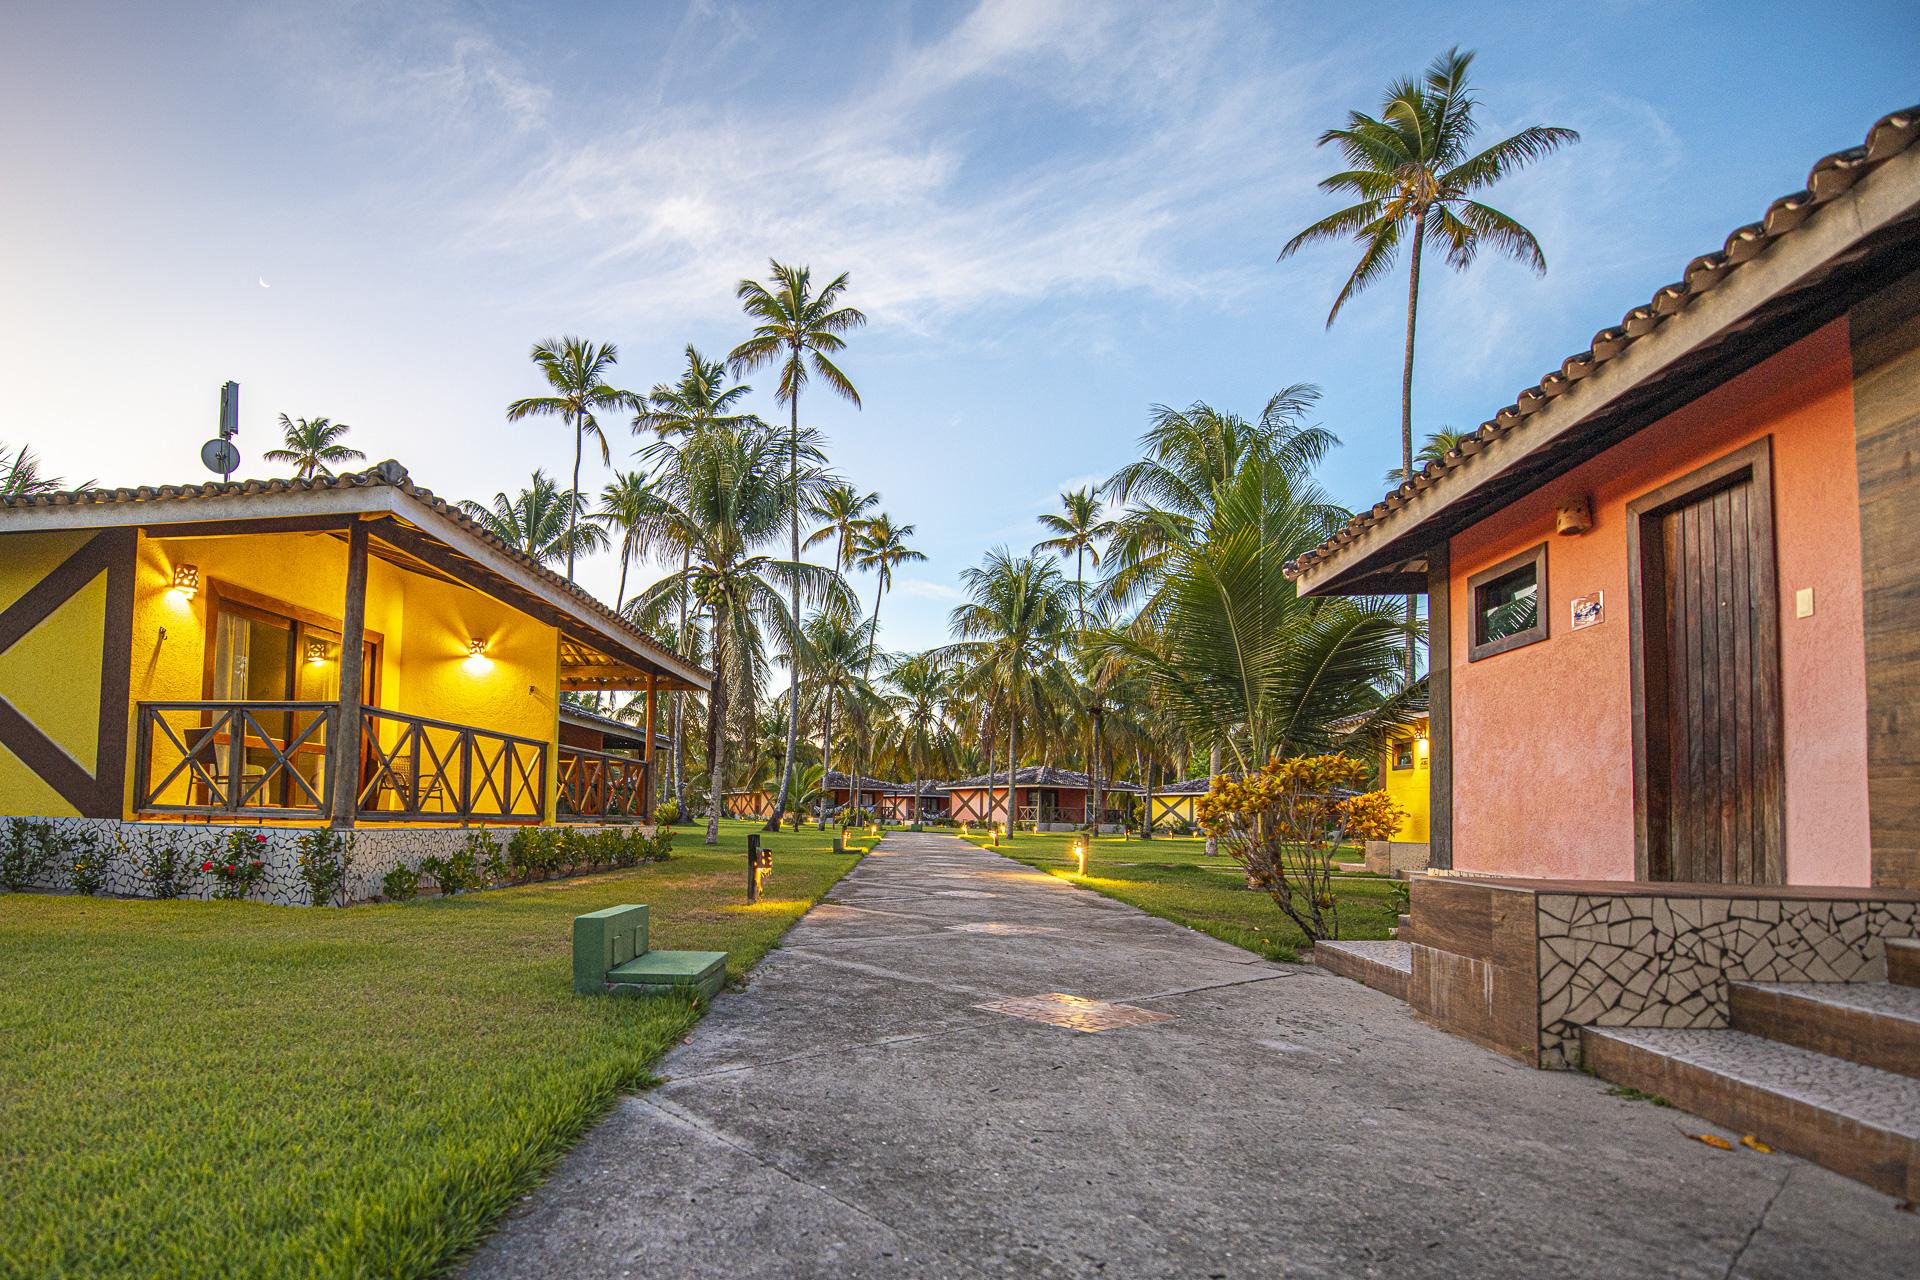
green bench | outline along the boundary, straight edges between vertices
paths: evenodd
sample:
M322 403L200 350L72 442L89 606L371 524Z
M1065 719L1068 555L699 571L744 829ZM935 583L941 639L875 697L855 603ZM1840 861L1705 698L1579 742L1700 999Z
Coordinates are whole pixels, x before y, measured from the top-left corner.
M724 983L727 953L706 951L662 951L649 948L647 905L622 905L578 916L573 923L573 980L576 993L649 996L689 990L710 999Z

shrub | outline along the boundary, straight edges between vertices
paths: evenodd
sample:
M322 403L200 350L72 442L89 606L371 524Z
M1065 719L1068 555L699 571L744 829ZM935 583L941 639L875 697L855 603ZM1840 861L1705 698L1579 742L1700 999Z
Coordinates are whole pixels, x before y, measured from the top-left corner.
M670 825L678 823L681 819L681 812L679 802L674 799L669 799L655 807L653 816L657 825Z
M46 873L62 850L63 842L51 823L25 818L13 818L8 821L5 848L0 853L0 887L16 892L26 889Z
M182 837L155 829L142 832L143 848L136 854L129 848L126 839L117 833L115 838L132 862L136 873L150 898L168 900L180 897L190 886L192 850Z
M447 897L477 887L480 883L480 874L473 846L469 843L448 857L429 857L420 862L419 873L432 879L441 894Z
M214 876L214 896L228 900L247 899L265 878L266 870L262 856L269 839L264 833L233 830L226 835L218 852L202 863L201 870Z
M501 883L509 878L509 871L504 851L500 845L489 833L475 829L467 834L465 844L466 853L471 857L478 873L478 883L483 886Z
M1345 834L1349 839L1372 840L1389 840L1400 827L1405 818L1405 811L1389 797L1383 789L1356 795L1344 802Z
M1215 777L1208 793L1197 801L1196 814L1203 830L1219 839L1224 850L1244 867L1249 886L1266 890L1280 908L1312 941L1337 937L1337 902L1332 892L1333 854L1347 836L1354 788L1369 777L1370 766L1337 754L1270 760L1259 772L1243 778ZM1361 809L1362 820L1379 819L1378 803Z
M308 889L311 904L317 906L326 905L342 893L353 858L352 838L323 828L303 832L296 840L298 873Z
M398 902L414 899L418 892L420 874L403 863L397 863L384 875L382 883L382 896L389 901Z
M92 831L76 831L67 837L65 850L68 860L68 876L71 887L75 892L88 896L96 895L105 887L109 866L109 858L98 837Z
M674 834L669 828L657 828L651 839L646 840L645 860L649 862L663 862L671 859Z

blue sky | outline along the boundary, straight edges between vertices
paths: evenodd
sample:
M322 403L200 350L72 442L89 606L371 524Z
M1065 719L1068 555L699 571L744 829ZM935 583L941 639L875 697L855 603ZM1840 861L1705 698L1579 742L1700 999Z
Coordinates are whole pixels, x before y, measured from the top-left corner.
M1059 488L1102 477L1130 458L1150 404L1203 400L1251 413L1279 386L1304 380L1324 389L1319 418L1344 440L1324 479L1349 504L1371 502L1396 457L1403 285L1384 284L1323 326L1351 258L1343 247L1274 262L1287 236L1333 206L1314 185L1335 163L1315 137L1451 44L1473 48L1487 134L1542 122L1580 129L1585 141L1503 186L1492 200L1537 231L1551 266L1545 279L1489 258L1464 275L1431 271L1423 295L1416 425L1471 428L1803 178L1817 156L1859 141L1872 120L1915 99L1920 10L1911 5L1501 4L723 4L89 4L15 0L0 49L0 380L0 441L32 444L58 473L112 484L195 481L222 380L241 381L250 474L279 412L346 420L371 458L397 457L440 494L486 498L570 457L558 425L505 423L504 404L538 389L526 348L561 331L619 343L624 385L643 389L674 374L685 342L720 355L744 334L731 286L773 257L852 274L851 300L871 316L842 361L866 399L862 411L813 395L802 413L831 436L836 464L916 533L929 563L909 567L882 613L886 643L905 650L943 641L957 573L993 544L1030 545ZM611 560L581 574L610 597Z

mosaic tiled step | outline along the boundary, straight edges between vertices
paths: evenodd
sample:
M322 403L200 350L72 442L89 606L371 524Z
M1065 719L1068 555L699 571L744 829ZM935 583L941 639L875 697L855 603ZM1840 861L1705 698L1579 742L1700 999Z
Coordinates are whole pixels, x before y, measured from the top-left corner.
M1733 1028L1887 1071L1920 1077L1920 988L1879 983L1751 983L1735 981L1728 986Z
M1737 1134L1752 1134L1779 1150L1792 1152L1905 1201L1920 1198L1920 1081L1735 1030L1662 1029L1588 1026L1582 1032L1584 1064L1605 1080L1662 1097Z
M1312 961L1331 972L1359 982L1403 1001L1407 1000L1412 967L1410 943L1403 940L1388 941L1325 941L1315 944L1312 953Z
M1890 983L1910 987L1920 987L1920 941L1890 938L1886 942L1886 953Z

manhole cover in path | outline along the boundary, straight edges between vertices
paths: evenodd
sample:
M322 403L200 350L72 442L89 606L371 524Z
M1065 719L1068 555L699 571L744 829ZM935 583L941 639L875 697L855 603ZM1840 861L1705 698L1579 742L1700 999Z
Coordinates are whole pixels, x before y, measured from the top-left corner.
M976 1008L1089 1033L1147 1025L1172 1020L1171 1015L1129 1005L1102 1001L1060 993L1011 998L979 1004Z

